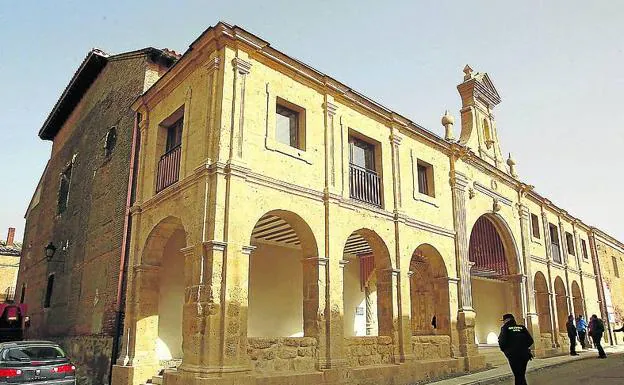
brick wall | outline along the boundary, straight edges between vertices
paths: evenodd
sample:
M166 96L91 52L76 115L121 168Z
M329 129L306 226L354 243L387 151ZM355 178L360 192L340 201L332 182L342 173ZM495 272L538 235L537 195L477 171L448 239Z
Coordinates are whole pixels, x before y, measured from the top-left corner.
M129 106L143 90L147 60L143 55L119 59L111 59L85 94L55 138L48 165L40 183L41 193L39 203L30 209L26 221L23 248L23 261L20 267L17 293L26 285L25 301L29 306L32 327L27 332L27 337L52 339L63 343L76 361L82 373L100 373L96 376L81 376L81 384L107 384L112 342L115 331L115 315L120 262L134 115ZM73 163L67 210L57 216L59 175L73 159ZM112 126L116 127L117 141L110 156L106 156L104 149L106 136ZM43 303L49 274L55 275L51 306L44 310ZM53 260L60 263L46 263L43 248L52 241L57 248ZM87 353L96 350L97 354Z

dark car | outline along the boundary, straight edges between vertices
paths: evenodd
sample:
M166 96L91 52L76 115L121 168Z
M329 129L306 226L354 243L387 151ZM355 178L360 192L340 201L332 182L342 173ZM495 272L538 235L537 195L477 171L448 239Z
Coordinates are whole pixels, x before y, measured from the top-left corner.
M29 385L75 385L76 381L75 372L75 367L58 344L46 341L18 341L0 343L0 385L10 384Z

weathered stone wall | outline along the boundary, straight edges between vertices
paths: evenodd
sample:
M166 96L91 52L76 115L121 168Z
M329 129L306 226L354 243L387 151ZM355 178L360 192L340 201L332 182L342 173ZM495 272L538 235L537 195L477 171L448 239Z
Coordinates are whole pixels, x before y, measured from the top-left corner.
M294 338L278 338L257 337L248 339L247 351L251 361L254 370L260 373L283 372L295 371L296 372L310 372L315 370L318 357L317 342L315 338L308 337Z
M444 335L431 335L427 336L412 336L412 347L415 358L419 360L450 358L451 356L451 343L450 336Z
M368 336L364 337L353 337L345 338L345 354L352 367L385 364L390 364L394 362L392 338L388 336Z
M56 340L63 348L67 354L77 366L77 381L78 385L105 385L109 383L109 372L113 338L104 336L77 336L75 337L69 337Z

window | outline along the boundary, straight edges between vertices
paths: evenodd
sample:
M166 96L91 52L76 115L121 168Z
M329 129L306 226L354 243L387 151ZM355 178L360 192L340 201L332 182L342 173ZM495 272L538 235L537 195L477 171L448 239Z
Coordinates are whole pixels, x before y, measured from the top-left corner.
M350 147L350 163L358 167L368 170L375 171L374 152L374 145L371 144L359 139L351 137L349 141Z
M24 303L25 299L26 291L26 284L23 284L21 290L20 300L20 304Z
M576 255L574 241L573 235L568 232L565 232L566 236L567 250L568 254L574 255L575 256Z
M168 153L174 149L175 149L181 145L183 124L183 118L181 118L167 128L167 135L165 153Z
M537 239L540 239L539 223L539 219L538 216L532 213L531 214L532 236Z
M117 139L116 126L112 126L107 133L105 140L105 156L108 157L111 155L114 148L116 144Z
M588 259L588 255L586 241L583 239L581 239L581 244L582 254L584 259Z
M615 277L619 278L620 277L619 272L617 261L617 258L613 256L612 255L612 259L613 269Z
M305 110L293 104L280 99L278 99L276 107L276 130L275 135L276 141L301 150L305 150L304 131L304 122Z
M69 193L70 187L73 162L65 169L65 171L61 173L60 178L60 182L58 198L58 204L57 209L58 215L66 211L68 205Z
M435 195L433 172L433 166L418 159L417 163L418 185L418 189L419 193L434 197Z
M52 274L48 277L48 281L47 283L45 299L44 304L44 308L49 308L51 303L51 299L53 291L54 281L54 274Z
M549 223L549 234L550 232L551 245L552 257L555 262L559 263L563 262L561 257L559 240L558 235L558 228L555 224Z

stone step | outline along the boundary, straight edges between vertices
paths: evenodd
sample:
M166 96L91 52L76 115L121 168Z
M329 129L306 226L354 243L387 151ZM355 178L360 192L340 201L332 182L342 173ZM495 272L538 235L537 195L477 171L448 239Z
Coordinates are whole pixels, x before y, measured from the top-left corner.
M485 358L486 365L493 368L505 365L507 364L507 360L505 356L498 347L490 346L484 347L479 347L479 354L483 355Z
M162 375L152 376L151 382L152 384L161 385L163 384L163 377Z

